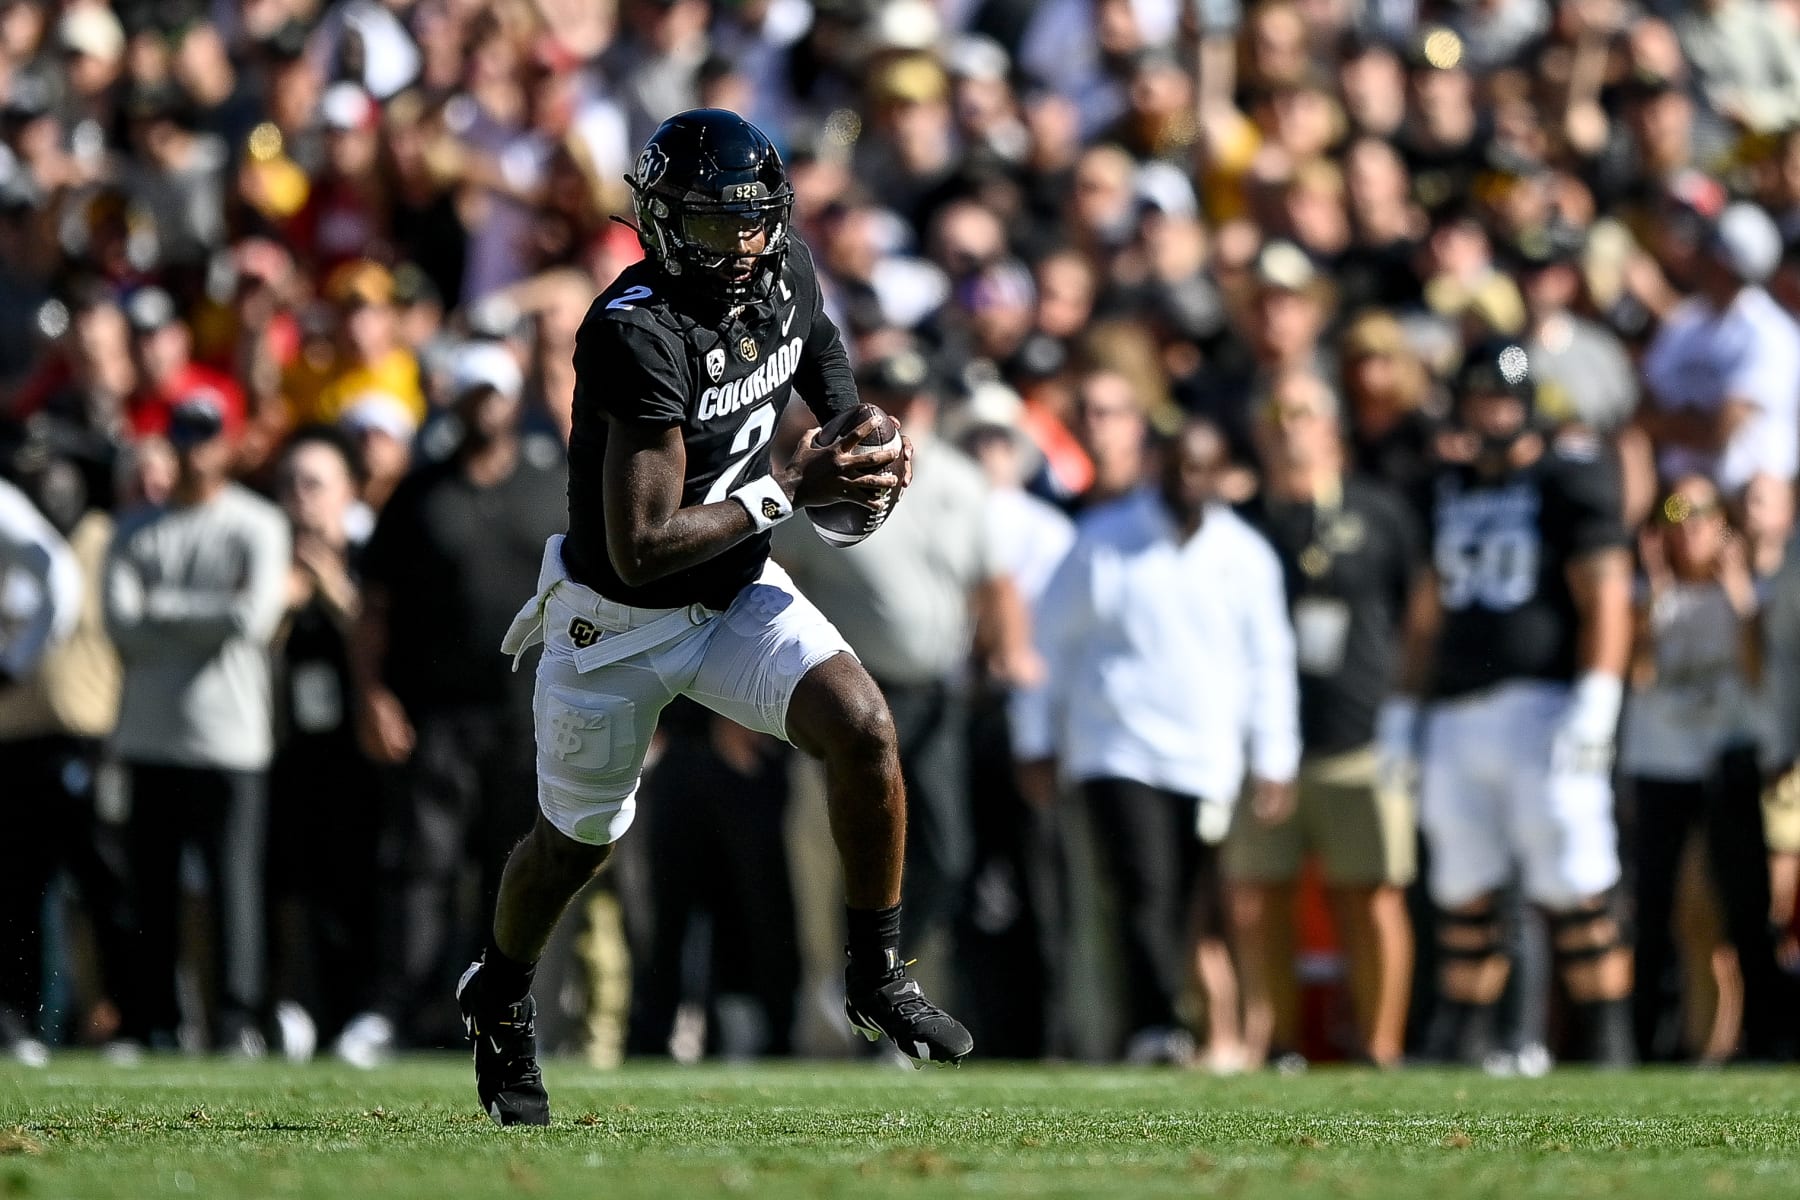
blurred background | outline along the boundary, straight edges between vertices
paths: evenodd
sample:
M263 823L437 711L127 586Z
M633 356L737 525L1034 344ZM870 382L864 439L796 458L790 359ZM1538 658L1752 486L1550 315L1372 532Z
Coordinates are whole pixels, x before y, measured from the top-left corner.
M596 291L641 255L622 178L661 119L698 104L739 110L781 146L795 187L794 231L811 246L865 390L919 441L920 484L878 539L854 552L826 550L802 521L783 525L776 554L857 648L895 707L912 798L908 951L987 1056L1180 1062L1223 1072L1344 1059L1397 1067L1423 1043L1436 996L1410 799L1361 782L1300 818L1252 802L1283 736L1304 763L1367 748L1391 681L1405 591L1423 563L1416 497L1464 348L1499 333L1529 349L1543 423L1618 459L1626 520L1642 534L1642 633L1618 781L1641 1056L1658 1061L1781 1057L1793 1046L1800 1005L1746 1023L1791 982L1800 814L1795 758L1800 563L1788 564L1800 425L1800 4L1781 0L527 0L0 0L0 814L0 1047L34 1065L63 1047L99 1046L124 1065L150 1052L332 1054L373 1069L395 1052L457 1042L451 983L478 949L499 865L534 813L528 664L515 676L497 647L563 511L574 335ZM814 764L693 706L677 706L660 731L636 832L566 922L537 980L545 1049L589 1058L859 1054L841 1020L837 881ZM1210 739L1253 743L1169 815L1127 790L1072 786L1067 745L1008 726L1058 663L1033 646L1033 610L1088 513L1157 479L1160 436L1207 417L1209 498L1266 527L1293 592L1326 573L1271 528L1271 489L1307 455L1382 497L1383 526L1324 549L1382 556L1358 582L1360 656L1300 654L1215 675L1209 664L1256 648L1204 645L1171 685L1207 694ZM1536 914L1512 907L1509 1046L1559 1051L1560 1011ZM1718 606L1653 606L1671 582L1755 594L1757 661L1718 652ZM1731 403L1753 414L1700 445L1682 406ZM1692 713L1723 679L1745 696L1730 727ZM1243 595L1285 624L1282 583ZM1716 826L1755 835L1727 860Z

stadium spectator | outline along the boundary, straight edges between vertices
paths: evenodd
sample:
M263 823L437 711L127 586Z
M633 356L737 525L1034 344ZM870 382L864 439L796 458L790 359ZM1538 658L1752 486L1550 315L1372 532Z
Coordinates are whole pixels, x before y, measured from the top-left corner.
M362 558L363 601L351 652L361 745L375 762L389 769L382 863L386 891L376 919L383 923L374 1006L347 1024L335 1052L357 1065L376 1065L398 1044L428 1044L444 1035L454 1018L439 984L452 962L465 960L486 934L461 928L455 920L459 882L472 866L482 895L492 897L505 856L530 823L535 794L527 673L515 673L498 647L522 596L534 592L544 540L563 527L566 478L559 445L540 435L521 435L516 363L510 392L476 381L458 391L454 409L461 440L451 458L414 471L388 501Z
M1241 790L1249 779L1247 803L1268 814L1288 807L1300 753L1294 655L1279 564L1266 542L1215 498L1226 462L1224 441L1215 426L1193 421L1166 451L1159 484L1088 513L1074 548L1049 584L1039 608L1038 646L1050 672L1048 684L1018 698L1013 732L1026 794L1044 805L1060 777L1079 787L1118 903L1114 933L1123 954L1126 1056L1135 1061L1188 1061L1193 1050L1179 1008L1195 960L1207 1000L1208 1064L1233 1069L1241 1063L1235 982L1222 943L1225 917L1216 858ZM1201 945L1193 961L1188 954L1190 927ZM1203 671L1212 686L1192 688L1196 671Z
M1663 499L1639 542L1646 587L1639 609L1632 701L1623 731L1621 770L1633 777L1637 806L1636 1030L1640 1055L1650 1062L1680 1055L1667 1018L1680 1008L1668 1002L1676 878L1691 831L1698 825L1705 835L1710 882L1722 901L1727 940L1736 950L1742 982L1744 1052L1755 1060L1774 1057L1783 995L1770 934L1769 872L1763 831L1755 701L1764 663L1758 597L1742 539L1731 532L1718 488L1702 476L1680 478Z
M286 591L291 539L279 511L228 478L231 451L221 406L205 398L187 398L174 405L167 422L178 470L168 504L136 510L121 520L106 560L104 599L107 626L125 668L119 721L110 746L129 772L130 811L126 833L135 924L131 960L119 983L124 1039L169 1048L182 1022L176 987L182 857L190 846L200 855L211 883L213 980L206 1044L253 1056L263 1050L265 948L263 890L267 781L272 741L269 641L279 620Z
M314 428L300 431L286 447L277 470L277 494L292 528L293 550L277 652L276 748L270 771L268 898L272 933L270 977L281 1049L293 1060L307 1059L321 1038L335 1038L349 1018L371 1005L377 946L371 914L379 910L377 849L381 808L377 774L357 744L354 678L350 666L351 634L361 606L352 525L356 516L358 467L351 443L333 430Z
M43 949L40 920L46 889L59 856L46 854L46 847L60 847L72 797L62 797L64 768L72 762L85 766L46 712L48 733L30 727L25 689L37 690L50 651L73 634L82 608L83 582L80 566L67 543L19 488L0 479L0 589L8 600L0 616L0 716L10 728L0 738L0 765L18 799L8 810L12 828L0 866L0 961L15 964L0 995L0 1050L26 1066L44 1066L49 1056L35 1028L40 996Z
M1395 684L1406 608L1423 564L1422 541L1414 515L1392 489L1345 471L1336 395L1317 377L1296 373L1276 378L1258 421L1264 487L1248 516L1272 542L1282 566L1295 634L1304 756L1290 807L1239 806L1225 850L1245 999L1246 1035L1252 1062L1300 1051L1298 994L1294 972L1295 888L1306 851L1320 856L1340 938L1347 951L1361 1044L1355 1052L1382 1066L1396 1065L1402 1056L1412 964L1412 934L1402 891L1413 879L1416 832L1408 780L1379 778L1374 745L1378 710Z
M1646 354L1643 367L1651 403L1640 410L1638 421L1658 450L1655 467L1665 481L1696 471L1714 480L1728 499L1734 499L1758 471L1792 482L1800 468L1800 330L1761 286L1774 271L1780 254L1780 239L1769 216L1751 204L1740 202L1723 211L1695 265L1698 284L1695 296L1669 315Z

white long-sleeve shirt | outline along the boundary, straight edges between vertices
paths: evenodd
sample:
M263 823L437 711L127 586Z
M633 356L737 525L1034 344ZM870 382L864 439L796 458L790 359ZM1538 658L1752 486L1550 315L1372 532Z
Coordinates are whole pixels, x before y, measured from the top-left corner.
M0 672L17 682L34 671L47 648L69 635L79 618L83 593L81 568L65 541L19 488L0 478Z
M1074 781L1120 777L1197 797L1229 812L1247 771L1272 780L1292 780L1301 757L1295 653L1278 559L1262 536L1224 507L1209 508L1198 532L1184 543L1159 498L1146 491L1096 510L1083 521L1074 547L1052 578L1038 609L1038 642L1049 669L1048 684L1014 703L1014 748L1020 759L1058 758L1065 776Z

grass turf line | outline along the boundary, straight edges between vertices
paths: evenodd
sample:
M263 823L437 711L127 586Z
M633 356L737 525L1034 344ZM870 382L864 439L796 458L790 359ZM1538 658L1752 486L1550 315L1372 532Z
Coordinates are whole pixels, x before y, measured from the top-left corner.
M1300 1077L1221 1080L1167 1071L972 1065L956 1073L831 1065L683 1069L646 1066L610 1073L547 1063L556 1123L550 1130L498 1131L476 1109L467 1060L425 1057L368 1075L340 1067L161 1059L124 1071L80 1055L61 1055L46 1072L0 1066L0 1198L120 1200L173 1197L417 1200L508 1198L706 1197L1149 1196L1382 1200L1561 1197L1800 1197L1800 1072L1598 1074L1565 1071L1545 1080L1490 1080L1469 1073L1318 1071Z

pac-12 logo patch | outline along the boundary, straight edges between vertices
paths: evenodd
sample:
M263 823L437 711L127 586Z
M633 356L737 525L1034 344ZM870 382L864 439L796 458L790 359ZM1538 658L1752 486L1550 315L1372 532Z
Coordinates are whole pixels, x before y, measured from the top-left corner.
M723 347L715 347L707 352L705 359L705 366L711 380L716 383L721 379L725 365L726 354Z
M765 497L761 503L761 510L765 519L773 521L781 516L781 507L773 498Z
M578 617L572 620L568 628L568 635L576 648L584 649L596 643L601 637L601 632L591 621Z
M746 336L741 339L736 347L741 358L747 362L752 362L757 359L759 351L756 343L753 338Z
M637 165L637 174L640 185L646 188L654 187L664 175L669 165L668 155L659 145L652 143L645 146L639 157Z

